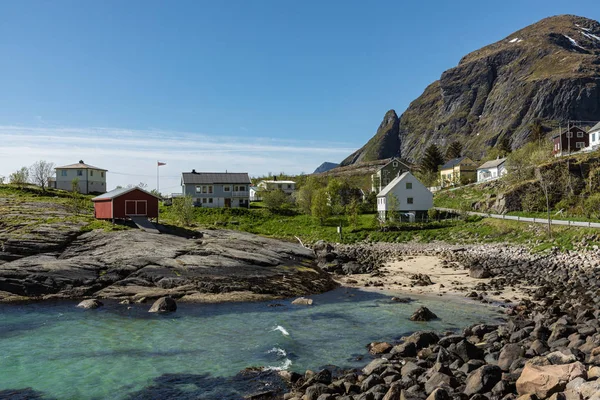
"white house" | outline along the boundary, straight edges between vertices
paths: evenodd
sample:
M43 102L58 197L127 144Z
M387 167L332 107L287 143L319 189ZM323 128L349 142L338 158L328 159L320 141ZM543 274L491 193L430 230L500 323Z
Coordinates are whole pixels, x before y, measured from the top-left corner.
M259 201L261 201L262 200L258 193L260 190L258 187L254 186L250 186L249 189L249 198L250 202Z
M392 202L396 202L396 210L399 211L403 220L413 221L422 217L433 207L433 194L413 175L409 172L405 172L393 179L377 196L377 208L380 219L385 220L392 204ZM391 199L395 195L395 201Z
M295 191L296 185L295 181L287 180L282 180L280 181L275 179L273 180L266 180L260 181L257 185L258 190L263 190L267 191L276 190L281 190L287 194L291 194Z
M77 178L79 192L83 194L96 193L106 193L106 174L107 170L92 166L84 163L82 159L78 163L55 168L56 176L55 187L59 189L71 191L73 182Z
M483 164L477 168L477 182L481 182L490 180L495 179L504 175L507 173L506 165L506 158L502 158L494 160L488 161Z
M588 132L589 136L589 145L588 149L591 150L595 150L599 148L600 148L600 122L597 124Z

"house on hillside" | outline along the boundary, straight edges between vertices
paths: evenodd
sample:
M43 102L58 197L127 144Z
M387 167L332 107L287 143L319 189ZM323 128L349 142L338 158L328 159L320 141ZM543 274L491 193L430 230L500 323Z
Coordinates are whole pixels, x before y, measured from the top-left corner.
M377 208L380 220L386 220L390 212L394 206L399 213L402 220L411 221L419 220L426 217L428 210L433 207L433 194L414 176L409 172L405 172L392 180L377 196Z
M554 145L553 150L553 155L558 156L567 155L581 150L589 146L590 135L583 129L577 126L573 126L568 129L552 137Z
M251 185L251 181L247 173L231 173L197 172L193 170L190 172L184 172L181 179L182 193L184 196L188 195L192 197L195 206L210 207L208 208L231 207L249 207L249 188Z
M477 182L482 182L498 178L506 174L507 170L505 165L507 158L499 158L499 159L488 161L483 164L477 168Z
M265 191L282 190L285 194L291 195L295 191L296 187L296 182L289 180L278 180L275 176L272 180L266 180L260 181L257 185L257 189Z
M600 148L600 121L599 123L592 127L588 133L588 139L589 149L591 150L595 150L599 148Z
M96 193L106 193L106 174L107 170L89 165L81 160L77 163L54 168L56 172L55 188L70 191L72 190L72 185L75 179L78 181L78 192L83 194Z
M138 217L153 218L158 220L159 210L159 197L138 187L130 188L118 188L93 198L92 201L94 205L94 217L98 219L114 220L117 219L128 219Z
M464 156L447 161L440 169L440 177L441 187L444 187L475 182L477 178L477 164L468 157Z
M405 172L409 171L410 169L408 165L396 158L392 158L390 161L380 168L373 174L371 175L371 179L372 187L371 191L377 193L381 192L383 188L387 186L393 179Z

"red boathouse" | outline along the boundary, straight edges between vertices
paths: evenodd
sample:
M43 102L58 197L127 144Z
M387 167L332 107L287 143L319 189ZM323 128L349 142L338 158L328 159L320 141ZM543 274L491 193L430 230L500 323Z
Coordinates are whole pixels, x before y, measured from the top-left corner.
M159 208L158 203L160 198L138 187L132 188L122 188L116 189L94 198L92 200L94 204L94 216L98 219L108 219L112 220L119 219L127 219L131 217L141 217L154 218L158 219Z

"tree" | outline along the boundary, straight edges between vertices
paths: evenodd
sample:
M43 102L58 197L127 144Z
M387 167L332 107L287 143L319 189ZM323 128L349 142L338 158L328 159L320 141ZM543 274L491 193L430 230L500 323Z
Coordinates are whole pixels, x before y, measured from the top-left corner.
M162 195L157 189L153 189L149 192L152 194L162 199Z
M512 142L511 138L506 135L505 135L497 142L496 147L498 151L500 157L505 157L512 152Z
M311 213L314 218L318 219L320 224L323 225L326 219L330 216L331 212L331 207L329 206L329 202L328 195L326 189L318 189L314 194L313 201L312 199Z
M351 224L354 229L356 229L358 225L358 223L360 212L360 205L357 199L356 198L352 198L348 206L347 207L347 212L350 224Z
M27 183L29 179L29 170L27 167L23 167L9 175L9 182L16 185L21 188L23 188Z
M41 160L36 162L30 167L29 172L30 178L33 183L41 187L44 193L49 179L54 175L54 163L50 163L44 160Z
M79 192L79 178L74 178L71 182L71 192L69 198L69 208L73 214L79 214L85 207L85 200Z
M344 187L344 183L336 178L332 178L328 183L326 190L328 201L331 211L332 215L340 215L344 214L344 204L343 200L342 193Z
M398 199L396 195L392 193L388 193L386 200L386 204L387 214L386 216L389 221L395 222L399 222L400 213L399 212L400 204Z
M548 233L551 238L552 235L552 228L550 210L550 192L552 188L555 183L554 177L551 170L547 170L543 171L538 167L535 171L535 175L542 190L544 194L546 202L546 206L548 222Z
M540 144L543 140L545 137L545 129L540 120L539 119L535 119L529 126L530 133L529 137L529 141L533 143L537 143Z
M290 205L290 198L283 190L277 189L279 190L263 191L260 194L260 195L266 207L271 211L280 211L286 208Z
M431 144L425 151L423 156L421 160L420 166L421 172L425 173L430 172L438 173L438 167L444 163L444 159L437 145Z
M295 192L296 202L301 211L305 214L310 215L312 212L312 206L313 198L316 192L321 187L318 181L314 176L309 176L304 184Z
M461 157L462 156L463 146L460 142L456 141L453 141L447 148L445 156L446 160L449 160Z
M171 209L174 216L179 223L185 226L190 225L193 220L194 216L194 209L193 200L191 196L187 195L186 196L178 197L173 198L172 207Z

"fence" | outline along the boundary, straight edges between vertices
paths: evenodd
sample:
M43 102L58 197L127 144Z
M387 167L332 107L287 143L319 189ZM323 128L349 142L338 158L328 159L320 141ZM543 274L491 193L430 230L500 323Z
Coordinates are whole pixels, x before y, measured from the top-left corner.
M514 216L505 215L499 214L495 214L475 212L467 211L466 213L469 215L480 216L487 218L491 218L533 223L548 224L548 218L538 218ZM551 219L550 221L552 225L556 225L580 227L600 228L600 223L590 222L573 221L565 220L557 220ZM447 212L452 213L464 213L460 211L452 209L444 208L440 208L436 207L435 209L439 211Z

